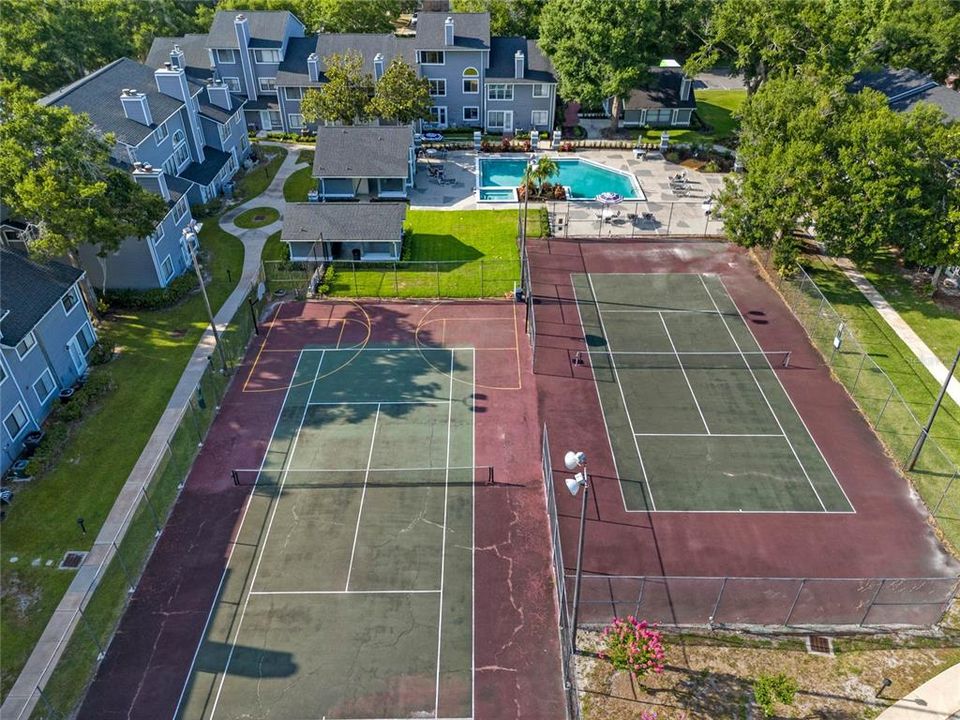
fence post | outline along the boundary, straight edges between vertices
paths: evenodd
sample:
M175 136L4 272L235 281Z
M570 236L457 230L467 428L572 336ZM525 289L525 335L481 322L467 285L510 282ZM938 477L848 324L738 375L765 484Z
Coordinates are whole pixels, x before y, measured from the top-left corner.
M796 595L789 609L784 622L784 627L789 626L791 618L805 585L806 578L802 578Z
M879 432L879 427L881 419L889 403L893 396L896 391L895 387L891 387L890 392L882 407L880 412L877 417L875 424L878 434Z
M672 220L672 216L675 202L671 202L668 215L667 230L667 235L671 235Z
M105 656L105 651L103 647L86 618L82 608L77 608L81 619L81 623L84 627L90 638L98 650L98 655L97 657L98 661L102 660Z
M881 579L876 591L868 604L865 612L858 625L863 628L864 623L877 599L881 590L886 582L886 578Z
M851 389L851 396L855 392L861 373L865 364L866 358L866 353L862 352L861 355L861 361L859 365L858 370L856 374L854 382Z
M437 297L439 300L441 291L440 284L440 279L439 262L434 262L435 268L436 284L437 292Z
M115 541L110 541L114 549L116 557L128 584L128 594L132 594L135 589L135 581Z
M148 507L153 518L156 531L155 533L155 537L159 537L162 529L158 514L146 490L146 486L141 486L141 491L146 501Z
M480 297L485 297L484 292L484 261L481 259L479 262L479 267L480 289ZM521 263L522 265L522 258Z
M51 717L60 718L64 718L63 714L56 709L45 695L41 687L37 684L36 690L45 707L46 707L47 712L51 713Z
M194 408L194 398L192 392L188 402L187 410L191 416L198 436L198 447L202 447L203 441L203 435L197 411Z
M356 266L356 261L351 261L352 272L354 284L355 297L359 297L359 289L357 277Z
M393 263L393 270L395 289L395 296L399 298L399 291L398 270L397 263L395 260Z
M936 517L940 509L941 504L946 497L955 480L960 476L960 470L958 468L948 482L944 490L934 508L932 513L934 517Z
M709 623L712 628L715 624L715 620L721 601L722 597L728 578L724 577L712 612L709 618Z

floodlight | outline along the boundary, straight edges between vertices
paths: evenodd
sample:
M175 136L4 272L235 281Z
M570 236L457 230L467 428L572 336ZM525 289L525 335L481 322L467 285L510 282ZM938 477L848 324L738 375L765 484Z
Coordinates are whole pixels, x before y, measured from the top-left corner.
M582 452L567 451L564 458L564 463L567 469L572 471L586 464L586 455Z
M581 487L585 487L587 483L582 473L577 473L575 477L571 477L565 478L565 483L569 492L575 497L577 495Z

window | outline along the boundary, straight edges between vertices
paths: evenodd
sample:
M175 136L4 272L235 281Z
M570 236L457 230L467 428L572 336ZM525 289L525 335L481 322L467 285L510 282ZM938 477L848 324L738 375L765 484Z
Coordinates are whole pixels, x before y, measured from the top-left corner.
M19 401L12 411L5 417L4 424L8 433L13 440L17 439L22 432L27 427L28 421L27 416Z
M219 138L222 146L230 136L231 132L229 124L224 125L218 125Z
M463 122L479 122L480 118L480 110L478 106L465 106L463 109Z
M87 323L78 331L74 337L79 346L85 354L93 347L94 339L93 333L90 327L89 323Z
M659 109L651 109L647 110L646 119L646 123L650 125L666 125L670 124L673 114L673 110L669 108L661 108Z
M288 86L284 88L284 95L285 99L291 101L298 100L302 100L302 92L303 92L301 87L292 87Z
M173 157L171 156L164 161L162 166L165 173L169 175L176 175L176 166Z
M54 392L56 388L54 381L49 369L45 369L33 385L33 388L40 404L44 404Z
M537 98L545 98L549 97L549 85L542 83L532 85L532 97Z
M432 106L430 109L430 117L429 122L435 126L446 127L447 123L447 107L443 106Z
M165 283L172 279L174 272L174 268L172 260L169 254L164 260L161 266L161 272L163 279Z
M187 204L185 196L179 199L175 205L173 210L175 222L179 222L183 218L187 211Z
M288 124L291 129L301 129L303 126L303 116L298 113L292 113L288 115Z
M184 142L185 138L184 132L180 129L176 129L173 135L173 140L174 144L179 144Z
M0 384L2 384L4 380L5 380L7 376L6 372L2 366L1 364L0 367Z
M442 51L424 51L422 50L418 52L418 63L426 65L441 65L445 64L445 53Z
M548 122L549 112L546 110L535 110L531 112L531 125L535 127L542 127L546 126Z
M36 339L34 334L31 330L16 346L16 350L19 358L22 359L29 353L36 344Z
M178 168L180 167L190 159L189 149L186 143L183 143L176 148L174 155L175 162Z
M165 125L166 124L160 124L154 132L154 138L156 143L158 144L162 142L169 136L169 132Z
M463 93L468 94L475 94L479 93L479 74L476 68L468 67L463 71Z
M487 84L487 91L488 100L513 100L513 84Z
M230 49L216 49L217 63L233 64L237 62L236 50Z
M65 295L62 300L62 302L65 313L69 314L74 307L79 303L78 290L77 286L73 286Z
M496 111L488 111L488 126L492 129L503 129L506 125L506 120L507 112L498 110Z
M238 77L223 77L222 79L224 83L231 92L237 93L241 92L240 82Z
M446 96L446 79L429 79L429 94L434 97L442 97Z
M262 77L257 79L260 92L269 92L273 93L277 92L276 81L276 77Z
M282 59L279 50L275 49L256 49L254 52L255 63L260 64L276 64L280 63Z

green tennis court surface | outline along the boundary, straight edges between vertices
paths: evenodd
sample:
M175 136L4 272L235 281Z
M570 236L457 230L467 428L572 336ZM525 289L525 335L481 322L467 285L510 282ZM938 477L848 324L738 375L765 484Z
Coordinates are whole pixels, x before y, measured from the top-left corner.
M763 352L718 276L690 274L574 274L573 281L588 349L584 361L592 366L627 511L794 512L853 512L848 500L773 369L788 365L789 352Z
M471 718L473 713L473 426L474 350L383 348L361 350L305 349L301 354L261 469L238 471L256 483L178 713L182 718Z

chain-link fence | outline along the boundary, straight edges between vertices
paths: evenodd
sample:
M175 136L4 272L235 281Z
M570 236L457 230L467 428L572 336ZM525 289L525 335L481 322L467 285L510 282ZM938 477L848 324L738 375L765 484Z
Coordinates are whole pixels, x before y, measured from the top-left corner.
M574 201L548 201L544 203L547 210L547 225L541 232L552 237L614 239L645 238L660 236L709 237L723 237L723 222L714 216L712 203L707 203L706 197L683 200L658 202L626 200L615 205L605 205L598 202L580 200Z
M434 262L430 261L404 261L375 263L350 261L329 263L322 283L328 286L330 296L384 298L467 298L500 297L510 294L520 278L520 269L518 260L500 260L479 259L471 261Z
M898 466L910 479L951 542L956 545L960 536L960 468L932 437L928 437L913 468L908 470L909 459L923 425L891 379L868 354L843 317L826 298L814 281L802 267L798 267L787 277L777 276L777 288L837 378L845 387L873 428Z
M72 717L110 643L127 603L139 580L226 392L231 373L222 371L216 352L208 358L203 374L177 418L175 431L163 444L160 454L148 474L126 516L119 522L111 539L104 542L95 542L77 576L89 575L86 593L76 604L77 608L71 617L51 619L64 627L60 644L27 706L33 708L30 718L37 720L61 720ZM256 283L220 336L231 369L242 359L261 309Z

